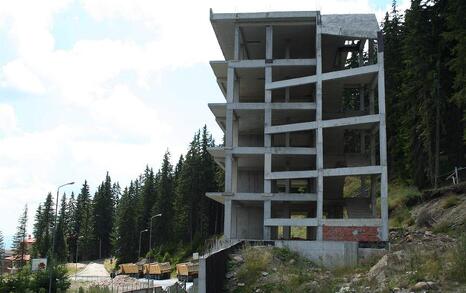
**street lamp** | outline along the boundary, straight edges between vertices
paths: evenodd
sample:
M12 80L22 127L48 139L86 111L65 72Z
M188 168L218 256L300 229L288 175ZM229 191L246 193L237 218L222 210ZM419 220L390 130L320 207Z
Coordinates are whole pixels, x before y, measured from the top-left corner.
M160 213L155 215L150 218L150 228L149 245L149 264L150 262L150 253L151 249L152 233L152 219L156 217L160 217L163 215Z
M141 241L142 233L150 231L147 229L144 230L140 231L139 244L138 258L140 258L141 252Z
M54 213L54 230L52 236L52 245L50 259L49 267L53 268L53 263L52 263L54 252L55 242L56 236L57 216L58 210L59 192L60 188L61 188L68 185L73 185L74 183L75 182L70 182L65 184L61 185L57 188L56 205ZM48 292L51 293L52 291L52 272L49 268L49 288Z

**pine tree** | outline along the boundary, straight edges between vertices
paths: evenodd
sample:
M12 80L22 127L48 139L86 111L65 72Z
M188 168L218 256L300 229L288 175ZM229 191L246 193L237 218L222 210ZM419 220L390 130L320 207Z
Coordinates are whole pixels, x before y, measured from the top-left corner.
M149 222L152 215L152 211L157 200L156 179L153 170L147 166L144 173L143 177L138 180L135 184L135 191L140 194L138 197L140 206L141 208L138 221L138 232L149 228ZM148 242L149 240L149 236L146 232L142 235L141 246L141 252L147 252L149 248Z
M152 239L154 243L168 242L173 239L172 231L173 211L173 168L170 162L170 153L167 151L164 155L161 169L159 173L157 185L157 200L151 212L151 216L161 213L163 220L155 221L152 228L153 230L152 235L164 235L164 238L156 237Z
M22 214L19 219L19 222L17 227L17 231L13 238L13 249L15 257L18 263L19 267L22 267L25 263L24 258L26 257L24 256L28 254L26 243L25 241L27 232L28 210L27 205L26 205Z
M99 186L93 200L93 204L94 236L96 241L96 245L99 249L99 257L110 257L112 240L111 238L114 218L114 197L112 187L111 179L108 173L107 173L105 181Z
M0 274L4 273L3 272L3 261L5 257L5 248L4 237L2 231L0 231Z
M216 145L208 131L205 124L202 130L200 157L201 160L200 165L201 179L199 191L200 191L199 198L199 208L200 212L199 219L199 231L202 238L204 239L218 230L219 221L219 212L218 210L223 208L216 202L206 197L205 193L218 191L218 186L216 180L216 175L217 171L216 164L207 149Z
M66 262L68 255L68 249L66 239L66 231L65 227L67 219L66 218L67 203L66 198L66 194L63 194L62 198L57 226L55 234L56 239L55 240L55 259L59 262Z
M409 140L405 149L408 159L408 167L413 175L416 185L423 187L427 186L429 182L433 182L433 167L434 163L433 150L433 128L434 122L432 119L435 115L431 93L432 78L433 74L432 62L433 42L435 42L431 34L432 30L432 26L429 20L431 19L431 7L425 7L420 0L413 0L410 9L406 11L406 37L404 38L403 57L405 61L405 67L403 73L404 82L402 87L403 91L403 98L405 99L407 115L403 115L404 119L403 129Z
M34 257L38 257L40 256L40 252L39 250L40 244L43 240L42 239L42 230L43 232L42 224L43 226L42 219L42 204L39 204L38 208L37 208L34 220L33 230L33 234L36 241L33 245L32 250L32 256Z
M71 261L75 260L76 243L76 239L77 235L75 233L75 229L74 229L76 225L75 220L76 222L76 202L74 192L72 192L68 201L66 209L65 225L66 235L66 239L68 246L68 254Z
M452 100L463 109L466 104L466 23L465 19L466 11L466 2L462 0L449 0L447 3L447 22L448 28L445 30L444 35L446 39L452 42L452 57L448 64L451 71L454 72L453 85L455 91L452 97Z
M33 247L33 255L39 257L44 257L48 256L51 248L51 245L54 222L54 213L53 198L51 193L49 193L46 198L43 204L39 205L39 206L36 212L34 225L33 234L36 240Z
M116 238L114 239L115 247L115 255L117 256L119 263L132 262L136 260L138 256L138 239L136 210L133 205L136 195L136 191L132 181L129 188L125 188L119 202L116 219Z
M90 196L89 187L86 180L85 181L77 198L76 203L76 209L74 215L74 220L73 235L75 236L76 246L74 251L79 250L78 259L86 260L91 258L95 250L93 245L94 245L93 229L92 225L93 221L92 216L92 206ZM74 258L76 259L76 255Z
M199 164L199 133L196 133L191 143L182 165L180 173L177 178L174 203L175 225L175 233L178 239L180 239L185 242L192 242L194 233L196 226L193 220L195 218L194 203L196 195L198 192L199 173L197 172Z
M391 177L403 177L407 176L405 165L404 151L402 146L405 144L403 134L399 131L402 127L399 113L403 111L404 103L403 98L400 93L399 87L403 80L401 74L403 70L403 62L393 62L390 60L397 60L400 56L400 48L402 48L403 34L403 30L402 15L398 12L396 1L393 1L391 12L386 14L382 25L384 34L384 58L389 62L385 62L385 77L387 125L387 141L389 170Z

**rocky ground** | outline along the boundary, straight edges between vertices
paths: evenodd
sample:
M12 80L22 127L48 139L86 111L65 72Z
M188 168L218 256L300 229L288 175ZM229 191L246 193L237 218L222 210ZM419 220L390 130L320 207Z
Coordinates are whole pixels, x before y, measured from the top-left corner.
M466 292L466 237L465 233L466 213L466 198L464 194L447 192L427 201L418 203L410 209L409 218L410 226L390 230L390 249L382 256L367 259L354 268L339 268L330 270L316 265L294 253L283 249L268 247L246 247L230 257L228 273L226 275L226 292L336 292L340 293L351 292L454 292Z

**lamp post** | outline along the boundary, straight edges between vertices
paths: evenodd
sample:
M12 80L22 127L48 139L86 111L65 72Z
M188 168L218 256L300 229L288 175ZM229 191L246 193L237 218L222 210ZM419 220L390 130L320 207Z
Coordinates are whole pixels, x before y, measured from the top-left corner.
M149 243L149 264L150 262L150 253L151 249L152 235L152 220L156 217L160 217L163 215L160 213L155 215L150 218L150 226Z
M52 273L51 269L53 269L53 260L54 250L56 235L57 218L58 210L59 192L60 188L61 188L68 185L73 185L74 183L75 182L70 182L65 184L61 185L57 188L56 205L54 213L54 228L52 236L52 245L50 258L49 267L50 267L49 272L49 288L48 292L51 293L52 291Z
M148 232L148 229L146 229L141 231L140 230L139 245L138 258L140 258L141 252L141 241L142 233L147 232Z

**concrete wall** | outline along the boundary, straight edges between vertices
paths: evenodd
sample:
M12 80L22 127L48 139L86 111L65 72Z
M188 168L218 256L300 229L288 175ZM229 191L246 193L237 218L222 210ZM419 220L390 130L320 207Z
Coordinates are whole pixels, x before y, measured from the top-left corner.
M336 241L288 241L284 240L278 241L278 239L275 243L276 247L288 248L293 251L295 251L315 262L328 267L355 266L358 262L358 242Z
M237 239L263 239L263 211L262 207L256 206L249 206L233 202L232 206L232 210L234 210L234 213L232 213L232 238Z
M263 186L264 174L263 170L256 171L252 170L238 170L238 181L237 191L241 193L263 193Z
M198 283L199 293L214 293L223 292L223 286L225 278L227 261L228 255L232 253L236 249L243 245L242 242L239 242L219 251L206 256L202 256L199 260L199 272Z

